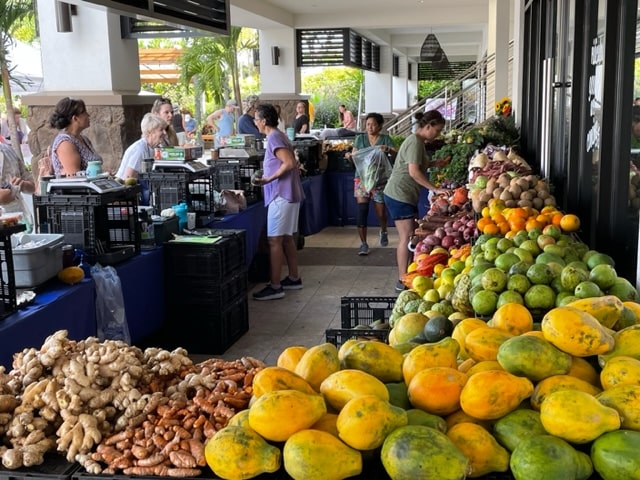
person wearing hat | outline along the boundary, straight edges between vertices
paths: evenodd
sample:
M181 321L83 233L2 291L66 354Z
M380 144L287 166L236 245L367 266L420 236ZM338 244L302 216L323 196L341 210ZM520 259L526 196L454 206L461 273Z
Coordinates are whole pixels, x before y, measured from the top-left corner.
M225 138L234 134L235 132L235 110L237 107L237 102L232 99L227 101L224 107L211 113L206 119L207 124L211 126L215 135L215 141L216 145L220 145L221 138Z
M237 129L239 134L249 134L254 135L256 139L263 139L264 135L260 133L254 122L255 110L259 103L259 97L256 95L249 95L245 101L244 114L239 117L237 124L238 128Z

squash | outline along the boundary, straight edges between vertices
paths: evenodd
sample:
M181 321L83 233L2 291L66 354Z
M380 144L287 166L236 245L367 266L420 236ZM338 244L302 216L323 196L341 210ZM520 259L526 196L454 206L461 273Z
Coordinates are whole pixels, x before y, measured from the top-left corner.
M621 424L620 414L614 409L606 406L599 401L591 394L577 390L560 390L548 394L540 406L540 417L543 425L548 433L573 443L586 443L593 440L604 433L619 429Z
M598 297L592 297L576 300L567 304L566 306L576 308L582 311L590 314L594 317L604 326L608 328L613 328L623 313L624 304L619 298L613 295L606 295Z
M346 445L339 439L329 433L317 430L308 429L300 431L292 435L285 443L282 453L284 467L287 473L295 480L340 480L360 474L362 470L362 456L360 452Z
M249 410L249 426L268 441L286 441L293 433L310 427L327 413L326 405L322 396L317 394L310 395L296 390L278 390L266 393L257 399L251 406Z
M567 374L588 382L594 386L600 388L601 386L600 379L600 375L594 366L590 361L592 359L588 359L573 356L570 370ZM593 357L594 360L597 357Z
M387 435L397 428L407 424L407 415L405 410L394 406L388 402L374 395L364 395L352 399L344 406L338 415L336 423L340 439L353 448L360 450L369 450L380 447L383 443Z
M546 435L547 433L541 422L539 412L530 409L520 408L509 413L495 422L493 426L493 434L497 441L512 453L521 441L532 436L539 435Z
M600 382L604 390L620 385L640 385L640 360L627 356L617 356L609 359L604 365L600 373Z
M640 432L625 430L621 430L605 433L594 441L591 447L591 457L595 469L604 480L615 480L619 479L632 480L640 480L640 457L638 453L640 450Z
M317 393L306 380L292 371L282 367L272 366L268 366L256 373L253 380L253 395L258 398L268 392L279 390L297 390L304 393L311 394Z
M320 385L320 391L329 405L337 411L340 411L347 402L353 398L362 395L375 395L384 400L389 401L389 393L384 383L373 376L360 370L350 369L344 369L336 372L328 376Z
M287 369L293 372L302 355L306 352L308 348L303 346L289 346L282 351L278 358L276 362L276 366Z
M637 431L640 431L640 385L619 385L610 388L596 395L596 399L602 404L616 410L619 414L621 418L621 428Z
M239 426L228 426L216 432L205 444L204 452L207 463L216 476L226 480L241 480L253 478L263 473L277 472L281 465L281 454L280 449L269 444L252 429Z
M522 440L511 454L510 463L511 471L516 480L587 480L593 472L593 466L588 454L576 450L568 443L560 438L549 435L536 435Z
M550 393L561 390L579 390L594 396L601 392L601 389L579 378L568 375L556 375L547 378L539 382L535 387L532 395L530 401L532 408L539 411L541 405L544 400Z
M570 370L572 359L571 355L563 352L547 341L536 337L523 335L510 338L501 345L498 350L497 361L505 370L515 375L524 376L535 382L556 375L565 374Z
M465 478L470 472L469 460L454 444L445 434L433 428L416 425L409 425L398 428L388 435L383 444L380 455L384 469L392 480L418 479L423 480L457 480Z
M556 307L545 314L541 323L541 328L545 338L559 349L574 356L583 357L604 354L611 351L614 347L615 341L613 335L594 317L589 313L570 307Z
M338 357L338 351L335 345L331 343L324 343L310 348L304 353L293 371L307 381L316 392L319 392L321 382L327 377L340 369L340 363Z
M77 266L70 266L63 269L59 271L57 276L59 280L67 284L72 285L80 282L85 278L85 274L83 269Z
M370 374L382 381L384 383L395 382L399 382L403 380L402 369L402 365L404 357L401 353L389 345L375 341L358 341L351 346L345 353L343 364L343 368L361 370Z
M634 325L614 333L615 346L611 350L600 355L598 359L600 366L604 366L609 359L618 356L628 356L640 360L640 325Z
M460 348L456 340L446 336L445 338L435 343L426 343L418 346L411 350L404 358L402 369L404 382L409 385L413 377L420 371L432 367L440 367L457 368L457 358Z
M485 327L487 326L486 322L478 318L470 317L463 320L456 324L452 333L451 337L457 341L460 347L459 358L465 360L469 357L466 351L465 337L473 330L480 327Z
M480 419L486 419L490 420L499 418L516 409L520 403L531 395L534 387L531 381L524 377L519 377L502 370L491 370L478 373L469 377L460 395L460 404L462 409L471 416Z
M432 367L418 372L411 381L408 387L408 394L409 400L414 407L436 415L446 415L452 413L460 408L460 394L467 380L468 376L454 368L444 367Z
M497 355L500 345L514 336L500 329L490 327L485 325L484 327L476 328L467 335L465 339L465 347L468 355L478 362L490 360L497 360Z
M471 470L468 476L470 478L476 478L492 472L504 472L508 470L509 466L509 454L496 440L489 432L482 427L474 423L459 423L448 430L446 434L457 447L469 458Z
M447 423L443 418L437 415L430 414L420 409L407 409L407 417L408 425L421 425L433 428L442 432L445 434L448 428Z

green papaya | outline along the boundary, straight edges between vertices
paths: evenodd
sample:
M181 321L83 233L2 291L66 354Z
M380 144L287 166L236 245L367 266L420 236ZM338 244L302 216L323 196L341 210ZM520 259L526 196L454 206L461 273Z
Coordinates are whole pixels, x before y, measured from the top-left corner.
M594 441L591 447L591 457L595 469L603 480L616 480L620 479L631 480L640 480L640 458L637 453L640 451L640 432L628 430L619 430L606 433L601 436Z
M546 435L547 433L541 422L539 412L530 409L520 408L509 413L495 422L493 426L493 434L497 441L511 452L515 449L522 440L535 435Z
M510 467L515 480L587 480L593 472L593 465L590 458L587 454L576 450L566 441L552 435L536 435L522 440L511 454Z
M547 340L531 335L519 335L511 338L501 344L497 353L497 361L508 372L518 376L524 376L535 382L539 381L551 376L567 374L571 368L572 356L557 348Z

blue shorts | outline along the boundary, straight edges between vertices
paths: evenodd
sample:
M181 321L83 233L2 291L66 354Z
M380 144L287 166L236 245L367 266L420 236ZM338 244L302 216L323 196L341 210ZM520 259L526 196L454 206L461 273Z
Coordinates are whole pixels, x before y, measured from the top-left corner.
M392 198L385 194L384 197L384 201L393 220L398 220L411 219L416 218L418 214L418 210L416 205L408 204L410 203L401 202Z

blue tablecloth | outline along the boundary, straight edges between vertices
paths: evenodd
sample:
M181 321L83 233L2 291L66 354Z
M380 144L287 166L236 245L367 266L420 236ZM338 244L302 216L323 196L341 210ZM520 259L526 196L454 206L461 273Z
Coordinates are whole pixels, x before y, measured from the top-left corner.
M158 247L153 250L143 252L139 255L115 266L117 272L121 282L126 315L132 342L136 342L150 335L164 323L164 260L162 247Z
M319 232L325 228L329 223L329 213L326 207L325 180L325 175L317 175L303 179L302 183L304 191L305 197L300 209L300 217L299 224L300 232L304 235L311 235Z
M258 248L261 234L266 225L266 208L262 200L249 206L244 210L236 214L225 215L222 219L213 221L207 225L207 228L216 229L242 229L246 230L246 266L250 265Z
M0 364L10 370L13 354L29 347L39 348L47 337L59 329L66 329L69 333L69 338L77 340L96 335L95 298L95 283L91 280L85 279L81 283L72 286L66 285L55 279L39 289L33 304L20 310L0 321Z

